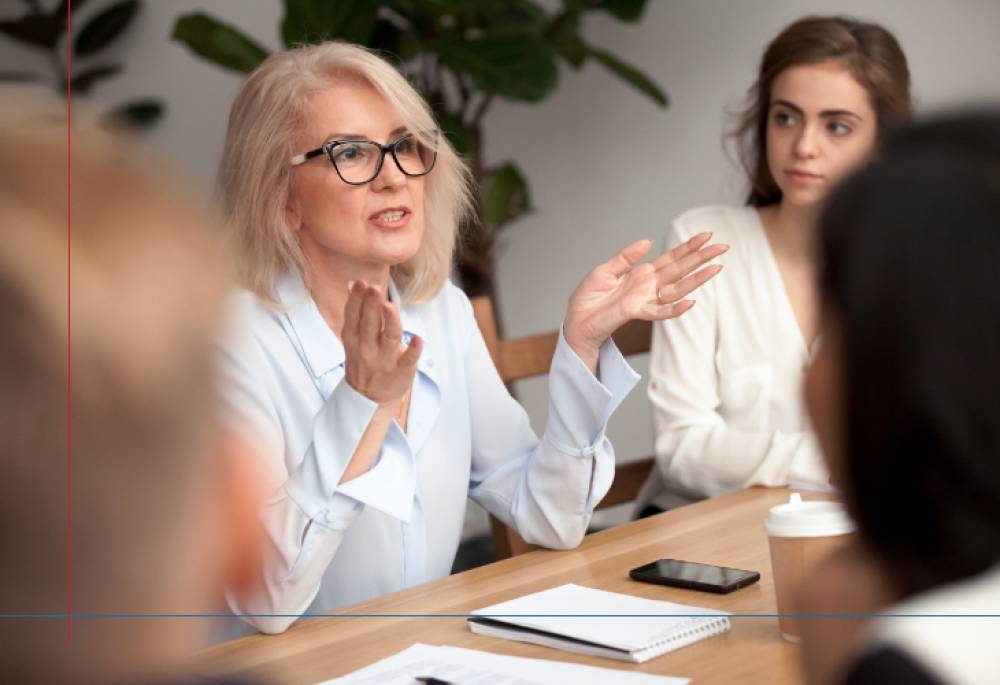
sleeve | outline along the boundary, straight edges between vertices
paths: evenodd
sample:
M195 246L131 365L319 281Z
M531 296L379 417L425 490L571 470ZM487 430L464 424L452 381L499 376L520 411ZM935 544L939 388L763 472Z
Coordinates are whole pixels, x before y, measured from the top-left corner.
M491 359L467 301L463 298L471 331L471 340L465 364L469 388L472 447L470 496L500 520L516 529L527 542L551 548L572 548L581 542L595 506L609 490L614 474L615 455L605 432L609 417L640 378L630 367L610 339L602 345L598 363L598 378L593 375L560 334L549 376L549 418L541 441L532 430L525 410L508 392Z
M264 464L269 495L260 514L264 532L261 587L252 595L238 597L227 591L229 608L263 633L282 633L308 607L317 594L324 573L342 541L344 533L366 505L391 509L405 478L400 478L402 436L390 433L372 470L340 486L339 480L377 406L345 382L339 383L312 421L308 447L297 467L290 471L286 468L285 452L287 444L277 409L281 399L273 372L274 365L263 345L245 330L227 337L220 347L226 421L240 435L249 437Z
M813 436L807 432L746 432L729 426L719 412L721 403L716 358L719 342L718 309L719 286L715 278L695 293L696 306L679 318L654 324L650 363L648 394L652 408L655 437L655 456L662 478L673 487L695 496L710 497L753 485L779 486L794 481L819 484L827 482L826 470ZM689 232L676 222L666 239L669 246L690 238Z

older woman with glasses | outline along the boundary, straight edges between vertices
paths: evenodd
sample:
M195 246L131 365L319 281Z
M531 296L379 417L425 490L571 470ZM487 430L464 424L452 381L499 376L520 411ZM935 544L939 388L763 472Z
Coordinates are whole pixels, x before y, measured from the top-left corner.
M594 508L609 488L614 474L614 452L604 433L607 419L638 379L609 340L610 333L630 319L660 320L678 316L692 305L682 298L717 273L718 267L698 268L726 249L702 234L649 263L639 265L652 243L640 240L589 273L571 297L552 365L549 421L541 441L497 374L464 294L448 281L457 228L471 208L469 171L437 129L426 103L391 65L362 48L329 42L276 54L265 61L244 83L232 107L221 174L225 213L236 231L245 290L233 297L236 326L223 345L231 420L254 438L269 479L269 495L261 517L267 532L260 592L228 598L232 608L263 632L281 632L302 612L322 612L448 575L459 543L467 497L471 497L530 542L558 549L579 544Z

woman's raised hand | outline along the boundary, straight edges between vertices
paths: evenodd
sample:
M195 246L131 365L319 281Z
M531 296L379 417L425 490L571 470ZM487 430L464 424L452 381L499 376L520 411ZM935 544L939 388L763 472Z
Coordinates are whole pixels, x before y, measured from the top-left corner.
M692 307L695 301L682 299L717 274L723 267L716 265L698 269L704 264L728 250L728 245L716 244L706 246L712 234L705 231L647 263L638 263L650 250L652 241L645 239L632 243L611 259L592 270L571 295L565 320L564 334L568 343L580 357L593 371L602 343L620 326L632 319L663 320L679 316Z
M407 346L402 343L402 326L397 308L376 288L359 281L351 286L345 310L341 339L345 349L345 379L356 391L382 406L390 406L401 401L412 384L422 348L422 340L414 335Z

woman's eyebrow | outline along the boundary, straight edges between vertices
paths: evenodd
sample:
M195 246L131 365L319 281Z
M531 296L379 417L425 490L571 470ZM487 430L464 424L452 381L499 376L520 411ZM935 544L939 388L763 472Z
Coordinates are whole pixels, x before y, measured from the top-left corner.
M324 139L325 143L335 140L350 140L354 141L367 140L372 140L368 135L358 133L336 132L327 135ZM389 136L390 140L394 139L400 135L408 132L408 128L404 126L400 126L390 132Z
M335 133L330 133L323 139L328 142L334 140L367 140L368 136L357 133L346 133L339 132Z
M832 109L830 110L824 110L819 113L820 118L849 117L859 120L863 120L861 116L852 111L844 109ZM789 101L781 99L777 99L772 102L772 106L779 105L791 110L801 116L805 114L802 108Z

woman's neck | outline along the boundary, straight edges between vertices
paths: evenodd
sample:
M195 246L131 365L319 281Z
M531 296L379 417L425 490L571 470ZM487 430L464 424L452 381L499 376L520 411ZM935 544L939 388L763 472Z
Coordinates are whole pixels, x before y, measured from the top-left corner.
M343 327L345 307L349 294L350 285L359 280L377 288L388 298L388 286L390 279L390 268L385 265L364 265L356 263L323 264L321 268L312 264L308 265L310 293L319 311L332 331L340 338Z
M761 219L773 250L790 259L813 261L816 226L819 214L819 207L795 205L783 202L759 210Z

